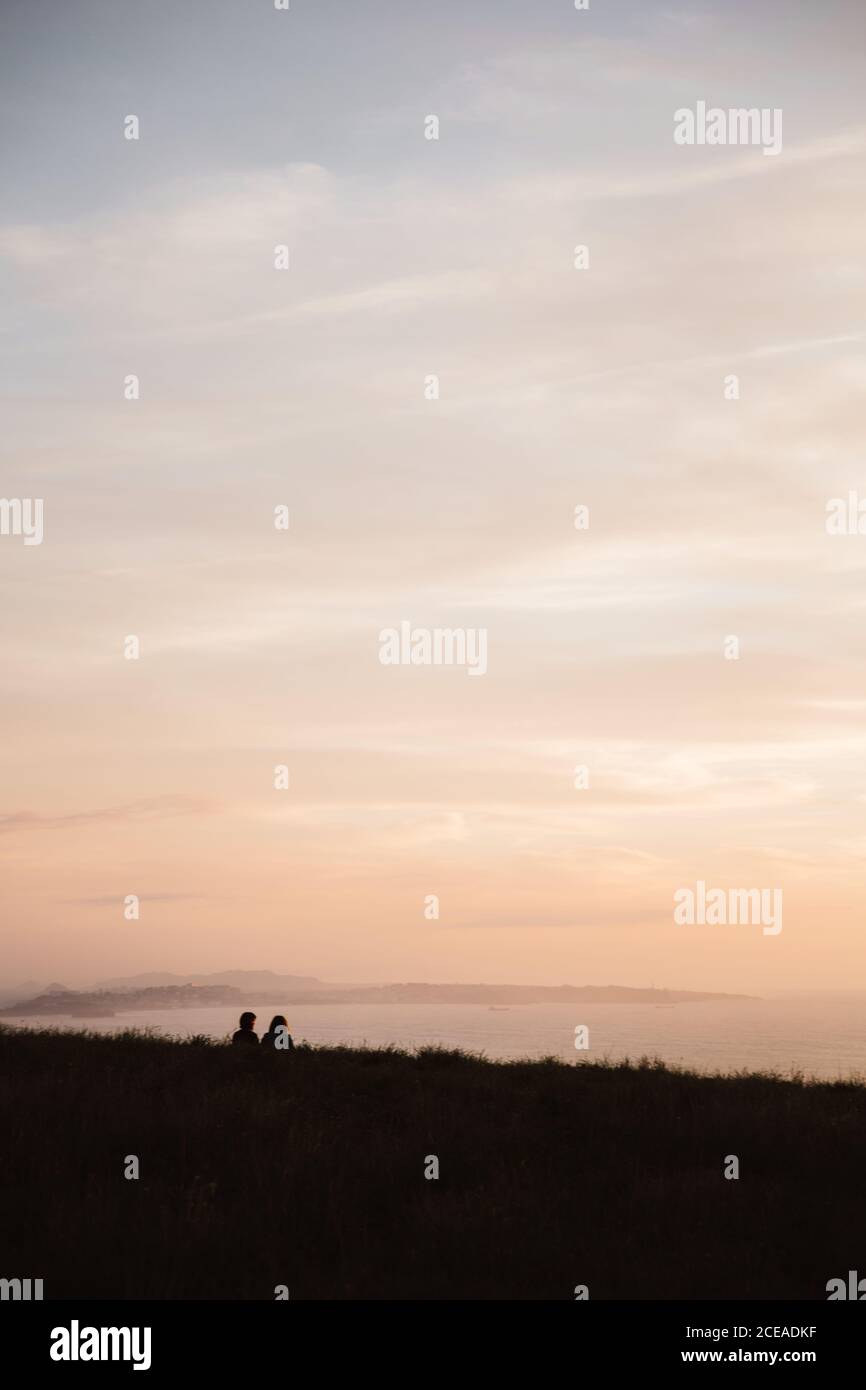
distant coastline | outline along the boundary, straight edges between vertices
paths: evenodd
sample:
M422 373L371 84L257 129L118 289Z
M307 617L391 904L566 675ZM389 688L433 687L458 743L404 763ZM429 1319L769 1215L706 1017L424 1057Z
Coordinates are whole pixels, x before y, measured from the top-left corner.
M111 982L113 986L73 991L57 985L26 998L13 1000L0 1009L0 1017L46 1016L107 1017L130 1011L249 1006L315 1004L479 1004L499 1008L523 1004L643 1004L668 1005L750 999L749 995L620 986L555 986L430 983L412 982L372 985L338 985L306 977L269 976L269 972L249 972L256 975L254 988L226 982L212 983L193 981L139 985Z

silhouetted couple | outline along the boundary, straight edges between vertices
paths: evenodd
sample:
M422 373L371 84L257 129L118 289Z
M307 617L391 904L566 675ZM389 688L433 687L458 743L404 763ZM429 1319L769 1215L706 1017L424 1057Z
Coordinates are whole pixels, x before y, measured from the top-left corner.
M240 1026L232 1038L232 1044L243 1047L262 1047L274 1051L294 1050L293 1040L288 1031L287 1019L283 1016L273 1016L268 1031L261 1039L261 1044L254 1028L257 1019L254 1013L247 1011L240 1016Z

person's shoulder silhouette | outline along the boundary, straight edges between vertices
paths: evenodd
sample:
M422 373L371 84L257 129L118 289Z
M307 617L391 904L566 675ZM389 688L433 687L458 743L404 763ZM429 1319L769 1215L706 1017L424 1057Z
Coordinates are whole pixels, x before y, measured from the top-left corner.
M233 1035L231 1044L242 1046L258 1046L258 1037L254 1030L257 1015L248 1011L240 1015L240 1027Z
M276 1051L294 1050L293 1040L288 1030L287 1019L283 1016L274 1016L271 1021L268 1030L261 1039L261 1045L269 1050Z

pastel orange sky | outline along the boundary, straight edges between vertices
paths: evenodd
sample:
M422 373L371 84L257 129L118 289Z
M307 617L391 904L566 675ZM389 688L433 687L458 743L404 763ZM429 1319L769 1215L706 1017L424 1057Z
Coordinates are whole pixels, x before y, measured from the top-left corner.
M526 7L518 3L405 7L387 2L364 10L328 3L257 13L232 4L80 6L91 22L45 32L23 4L4 16L1 261L4 290L2 496L44 498L44 543L0 536L2 976L82 983L119 973L267 968L339 979L650 984L750 992L863 985L866 819L866 536L827 534L826 502L866 486L864 7L852 2ZM698 102L783 109L784 149L678 147L672 113ZM696 883L784 890L784 930L673 925L673 892ZM401 623L488 630L488 671L380 665L378 632ZM141 118L139 142L122 137L128 112ZM125 895L140 895L140 920L124 920ZM289 766L289 790L274 790L274 765ZM140 377L141 399L124 400L126 375ZM140 637L141 659L124 660L126 635ZM291 269L274 270L274 245L285 243ZM573 268L577 243L590 247L589 269ZM423 137L430 112L441 120L438 142ZM589 507L589 530L574 530L576 505ZM428 894L440 897L439 921L424 919ZM278 504L290 508L289 531L273 527ZM728 635L740 638L740 660L723 656ZM428 375L439 376L440 399L424 399Z

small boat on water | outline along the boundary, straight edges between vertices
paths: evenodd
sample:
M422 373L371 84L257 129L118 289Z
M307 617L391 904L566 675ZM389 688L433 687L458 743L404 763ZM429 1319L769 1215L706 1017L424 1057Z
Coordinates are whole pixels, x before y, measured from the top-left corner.
M508 1011L511 1006L488 1006L490 1011Z

